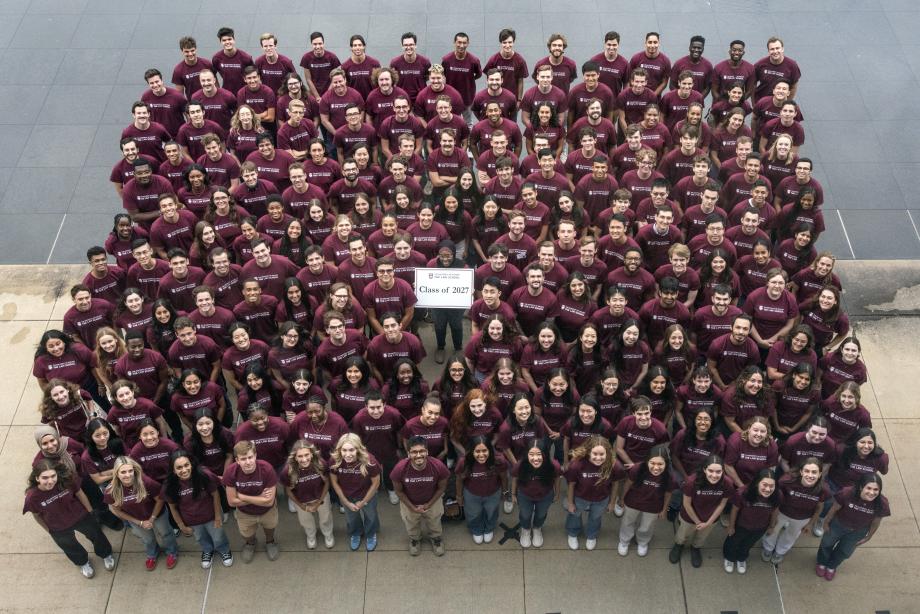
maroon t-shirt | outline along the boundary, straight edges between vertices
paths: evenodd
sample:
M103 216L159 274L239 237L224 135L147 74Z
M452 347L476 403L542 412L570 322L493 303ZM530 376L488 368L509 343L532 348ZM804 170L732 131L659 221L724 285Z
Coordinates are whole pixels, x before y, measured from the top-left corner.
M753 483L744 488L736 490L731 501L733 506L739 509L736 521L737 525L750 531L761 531L766 529L770 523L772 514L783 497L782 490L778 495L776 505L758 494L753 502L747 499L746 492L751 488L757 488Z
M399 448L397 435L405 423L403 416L396 408L386 405L382 416L375 420L365 409L361 409L351 420L351 430L361 437L362 441L371 453L376 457L387 463L396 461Z
M722 395L720 408L722 416L734 418L738 426L742 425L748 420L756 416L773 417L776 412L774 404L770 397L765 395L763 401L759 403L756 398L749 395L742 390L740 394L736 394L737 388L733 382L725 388Z
M773 387L776 404L777 421L781 426L790 427L794 425L805 415L815 410L820 400L820 390L810 388L804 391L800 391L791 386L787 387L782 379L773 383Z
M85 345L74 343L59 357L54 357L49 354L43 354L35 359L32 374L37 378L48 380L56 378L80 385L84 382L91 373L92 369L99 365L95 355Z
M645 513L654 514L660 513L664 503L666 492L662 485L666 474L664 472L656 477L647 471L640 481L639 474L642 467L642 463L637 463L628 470L627 476L632 485L623 500L625 506Z
M596 466L585 458L580 458L572 461L564 473L567 482L574 485L574 496L578 498L593 502L600 502L610 497L612 484L626 477L626 472L619 460L615 460L611 473L606 479L601 480L600 467Z
M214 509L213 494L218 488L219 482L214 473L205 468L203 472L206 478L204 491L195 496L194 489L191 480L179 480L179 498L171 498L166 491L162 491L160 497L176 505L182 520L186 526L193 527L214 521L215 517Z
M681 461L687 476L693 476L696 471L705 461L708 457L714 454L720 456L724 453L725 441L721 434L717 434L707 441L696 440L688 441L688 433L686 429L681 429L674 437L670 444L670 449L675 458Z
M745 367L759 364L760 358L758 346L749 336L743 344L737 347L731 340L731 333L727 333L711 341L707 353L707 359L714 360L723 382L733 382Z
M264 431L256 430L249 421L242 422L237 428L235 435L235 442L247 440L252 442L255 446L260 462L265 462L274 467L280 467L287 457L287 444L289 437L290 429L288 425L283 419L270 415Z
M868 410L861 404L850 410L844 410L838 400L830 396L821 403L821 410L830 423L829 436L839 442L845 442L860 428L872 428L872 421Z
M342 435L347 433L348 429L344 419L334 411L328 411L326 419L322 424L315 424L305 411L297 415L291 425L291 439L302 439L314 444L318 449L324 458L328 461L332 452Z
M395 344L388 341L385 335L376 335L367 346L367 360L383 374L393 373L396 363L403 358L407 358L419 365L426 355L425 349L418 337L408 332L403 332L401 340Z
M533 501L539 501L553 494L553 485L562 473L559 463L554 459L549 461L552 465L552 478L546 483L541 482L535 475L528 479L518 479L518 494L523 494ZM511 472L513 477L520 478L522 464L529 461L523 459L513 467Z
M121 297L121 293L125 286L125 274L124 270L116 266L108 265L106 273L101 279L96 277L91 273L87 273L82 280L84 285L88 287L93 298L105 300L114 305L118 303Z
M353 355L363 355L366 350L367 340L363 333L352 329L347 329L345 342L340 346L334 345L329 337L323 340L316 352L316 364L330 372L334 376L344 375L344 363L347 358Z
M508 303L514 310L517 316L517 323L525 334L532 334L540 323L545 320L554 318L557 312L557 302L555 294L547 288L541 288L540 294L536 296L531 295L528 286L522 286L511 293L508 299Z
M91 350L96 347L96 333L100 328L112 325L112 318L114 307L111 303L103 299L91 299L90 307L85 311L79 311L75 306L68 309L64 316L63 325L64 332L78 335Z
M191 421L194 421L195 414L199 409L206 408L211 409L212 415L216 416L220 400L223 398L223 391L218 385L213 382L208 381L203 384L196 395L188 395L180 385L173 394L171 400L171 407L174 412L182 414Z
M156 481L162 483L170 471L170 457L173 452L179 449L178 445L171 440L161 437L157 445L149 448L139 441L131 449L129 456L138 462L147 476Z
M116 362L113 373L119 378L127 379L137 384L140 390L140 396L156 401L155 395L160 382L160 371L168 362L157 352L144 348L141 360L135 360L127 354L120 357ZM210 373L206 370L205 374Z
M844 528L852 531L868 529L874 521L891 515L888 499L883 495L879 494L876 500L869 502L863 501L856 487L848 487L841 490L834 495L835 502L841 506L835 518Z
M725 453L725 465L733 467L742 481L747 483L754 479L759 471L765 468L776 466L778 461L778 447L775 441L770 441L768 445L754 446L741 439L741 433L735 432L727 439Z
M156 504L156 500L161 491L161 485L147 476L141 476L143 485L146 491L146 495L144 499L139 502L136 490L131 486L123 486L123 493L122 502L118 509L122 512L130 516L139 520L147 520L152 516L154 508ZM105 491L103 498L104 502L112 507L115 503L114 496L110 488Z
M297 501L304 504L314 502L320 499L324 489L327 472L325 468L321 471L313 469L305 470L298 468L294 477L294 485L291 487L291 473L289 465L285 465L281 472L279 479L280 484L287 488L291 488Z
M431 63L429 59L422 55L416 54L415 60L411 63L407 61L403 55L396 56L390 61L389 66L396 69L399 74L399 87L410 97L410 103L414 102L418 94L426 85L428 73Z
M793 295L785 289L779 299L775 300L770 299L765 288L760 288L750 293L742 310L753 317L755 326L762 338L768 338L777 333L786 323L790 319L797 317L799 313L798 306Z
M362 499L367 493L371 486L373 478L381 474L380 465L373 455L368 453L368 462L365 468L366 475L362 475L360 465L357 459L352 463L342 462L338 467L330 466L330 474L335 475L339 486L342 492L348 499L353 501Z
M690 497L692 506L699 520L703 522L708 521L723 499L731 500L735 491L735 487L728 475L724 475L717 484L713 484L704 479L704 485L698 488L694 479L687 479L681 490L683 495ZM682 507L680 517L687 523L695 524L687 513L687 507Z
M391 481L400 483L408 500L415 505L420 505L428 503L437 491L438 483L442 480L446 480L449 476L449 469L439 460L430 456L421 470L415 468L409 459L400 460L390 474Z
M22 513L30 512L40 517L50 531L62 531L72 527L89 513L75 495L79 488L79 483L72 485L69 489L65 489L59 484L49 491L45 491L35 487L29 489L26 493Z
M623 418L615 428L616 436L624 438L624 451L635 464L646 461L651 450L656 445L669 441L667 429L659 420L652 418L652 424L644 429L637 426L635 416L629 415Z
M806 438L806 433L800 432L790 436L783 445L781 455L791 466L795 467L802 461L807 458L812 457L816 458L823 464L832 464L836 459L836 445L833 439L829 437L825 438L821 443L815 444L808 442Z
M225 487L235 488L238 493L250 496L260 496L264 490L277 485L278 481L274 467L264 460L258 458L254 472L248 474L244 472L238 463L234 462L227 469L222 478L222 482ZM237 509L245 514L260 516L270 511L275 504L273 502L271 506L263 506L251 504L240 505Z
M221 476L224 470L227 454L221 447L218 438L225 444L227 450L231 450L234 444L233 435L229 430L222 428L219 433L215 432L213 440L210 444L202 442L202 455L198 458L203 466L217 476ZM192 439L191 434L187 434L184 440L183 445L186 450L192 450Z
M425 441L430 457L436 457L443 451L446 437L449 431L449 421L443 416L439 416L433 425L428 426L422 423L420 416L414 416L406 421L399 434L402 439L407 440L416 436L422 437Z
M463 488L472 494L481 497L488 497L495 494L501 487L501 481L500 476L508 471L506 460L501 456L495 454L493 467L489 467L484 463L474 462L469 471L469 475L465 475L466 465L465 458L460 458L455 467L455 473L463 484Z
M244 371L247 364L258 361L261 362L262 366L267 366L269 348L265 343L257 339L250 339L250 347L246 350L240 350L234 346L228 347L224 352L221 359L221 365L222 369L233 371L237 380L242 380Z
M805 520L811 518L817 506L824 502L831 495L826 485L822 484L820 488L805 488L798 477L791 475L786 475L779 479L777 486L782 496L779 511L788 517L797 520Z

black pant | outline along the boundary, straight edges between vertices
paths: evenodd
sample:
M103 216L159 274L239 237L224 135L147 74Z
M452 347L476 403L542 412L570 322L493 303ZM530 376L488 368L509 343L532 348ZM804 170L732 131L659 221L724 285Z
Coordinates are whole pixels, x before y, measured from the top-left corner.
M87 551L77 540L75 532L80 532L92 542L95 554L102 558L112 555L112 546L92 514L87 514L70 528L58 531L50 531L51 537L62 550L71 562L78 566L84 565L89 561Z
M725 538L723 545L723 557L730 562L746 562L750 550L764 534L767 529L752 530L746 529L740 526L736 525L734 534Z
M170 431L169 435L170 439L182 446L184 439L184 432L181 420L176 412L171 409L171 394L170 389L173 387L168 385L167 390L161 398L155 401L158 406L162 409L164 419Z
M451 334L455 352L463 349L463 309L451 308L438 308L431 310L433 316L434 322L437 346L438 349L444 349L446 345L447 327L450 326Z

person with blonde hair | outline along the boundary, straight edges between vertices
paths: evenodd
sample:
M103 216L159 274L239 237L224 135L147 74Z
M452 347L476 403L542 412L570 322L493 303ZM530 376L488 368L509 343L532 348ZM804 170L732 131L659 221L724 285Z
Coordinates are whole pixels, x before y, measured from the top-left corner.
M330 475L331 484L345 509L349 546L352 551L357 550L360 545L362 535L366 537L366 547L369 552L376 548L379 523L377 509L376 494L381 482L380 464L367 450L359 436L353 433L347 433L340 438L331 454Z
M148 571L155 569L160 549L158 541L166 553L166 565L169 570L176 566L178 557L178 549L176 537L169 523L169 515L164 511L165 503L159 495L162 488L160 484L145 475L140 465L130 457L120 455L115 461L113 467L113 479L105 491L104 500L113 514L130 525L132 532L143 542L146 556L145 566Z
M293 444L286 463L281 472L280 479L290 500L294 504L298 519L305 532L307 547L312 550L316 547L317 515L326 548L334 548L333 523L329 493L329 482L327 469L319 451L313 443L300 439Z
M568 535L568 545L573 551L579 548L578 537L582 530L582 515L586 512L588 516L587 523L584 528L586 539L585 548L592 551L596 546L604 512L612 512L620 482L626 475L626 471L617 459L608 439L600 436L593 436L588 439L572 453L572 458L564 474L567 484L567 493L565 529Z

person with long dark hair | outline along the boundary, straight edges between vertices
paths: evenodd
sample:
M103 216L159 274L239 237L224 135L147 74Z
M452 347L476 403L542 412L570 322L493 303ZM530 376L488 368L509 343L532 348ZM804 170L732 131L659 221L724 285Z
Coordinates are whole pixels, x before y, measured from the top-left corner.
M562 468L566 469L572 457L572 452L578 448L591 437L601 437L610 441L614 436L614 428L607 419L601 416L600 409L596 397L591 393L578 400L577 409L573 414L561 427L560 434L563 440L564 460Z
M777 437L784 439L798 432L807 423L812 420L820 401L820 392L816 387L815 369L810 363L802 362L795 365L781 380L774 382L773 386L776 408L776 413L771 418L771 422Z
M455 467L456 481L456 499L463 508L468 528L475 544L491 543L498 522L499 506L502 499L502 492L508 491L507 465L503 457L496 454L491 442L492 437L487 435L474 435L468 439L465 453L458 461Z
M407 420L419 414L422 404L429 392L429 387L415 363L411 359L401 358L395 362L390 381L385 384L382 391L386 403L396 408Z
M570 375L578 393L583 395L592 391L598 383L601 370L605 362L599 341L600 337L598 326L591 322L585 322L580 328L574 341L569 350L565 366Z
M291 321L302 327L309 329L313 322L314 316L308 295L300 279L293 277L289 277L284 280L282 299L276 308L275 319L279 326L285 322ZM279 329L279 335L283 334Z
M702 565L702 547L725 507L734 494L735 488L730 478L725 474L722 458L716 455L710 455L706 461L700 465L693 479L688 479L682 487L682 505L674 544L669 553L669 561L674 564L679 563L685 545L690 541L691 565L696 568Z
M350 356L344 361L344 375L333 379L328 388L331 395L332 409L340 415L348 423L365 405L365 398L368 390L380 390L380 385L371 373L371 368L367 361L361 356Z
M284 391L283 387L271 377L265 366L258 362L254 362L246 365L244 369L244 386L238 393L237 410L240 416L245 419L252 410L262 407L269 416L280 416L282 396Z
M852 381L859 385L864 384L867 380L867 369L861 358L861 345L857 338L851 335L842 341L839 346L819 359L819 367L821 375L821 395L823 399L832 395L843 382Z
M671 484L671 456L666 445L659 445L652 448L645 463L636 463L627 473L627 478L622 497L624 512L619 529L618 554L627 557L630 542L635 538L637 543L637 553L641 558L647 555L657 520L665 517Z
M742 431L745 423L755 416L762 416L775 421L776 410L772 388L766 385L763 372L756 366L748 366L743 370L732 384L725 388L721 401L720 414L730 434Z
M550 507L559 497L559 477L562 473L559 464L550 457L541 438L532 438L523 442L521 460L514 463L512 470L512 483L511 490L513 503L519 506L520 541L522 548L541 547L544 541L542 530Z
M607 420L612 426L616 427L623 416L627 415L629 402L625 390L622 386L618 371L613 366L607 366L600 372L598 381L594 387L594 395L597 401L600 415Z
M85 446L80 458L80 474L88 477L100 489L104 489L112 479L114 475L113 469L115 459L126 454L125 446L110 424L104 418L93 418L87 424L84 438Z
M199 465L207 469L216 476L221 477L225 470L233 461L233 445L234 441L232 432L223 426L210 408L203 407L196 410L192 422L193 426L183 443L184 447L195 459Z
M675 415L676 420L680 428L688 428L696 411L704 407L710 409L710 413L714 416L721 402L722 392L713 382L711 374L705 364L697 367L691 372L690 381L678 387L676 392L677 396Z
M774 471L769 468L761 469L747 487L736 491L732 499L732 507L726 532L727 536L722 546L723 556L723 567L727 573L732 573L736 568L739 574L746 574L746 563L751 548L764 534L775 526L777 511L781 500Z
M641 332L640 324L637 320L629 319L624 322L618 336L613 344L613 362L619 374L624 391L635 394L646 375L651 357L651 351L647 343L640 338Z
M810 364L813 368L817 367L818 357L815 351L815 340L812 328L807 324L797 324L784 338L778 340L771 346L765 361L767 377L771 383L781 379L796 365L803 362Z
M652 416L661 422L670 429L676 405L676 393L667 368L653 364L649 369L637 392L638 396L644 396L651 402L652 410Z
M710 406L701 406L696 408L687 420L687 426L677 432L669 445L672 457L672 480L675 488L669 506L667 517L670 522L675 520L680 509L682 498L679 491L687 480L693 478L699 468L712 455L723 457L725 449L725 439L716 427L715 409Z
M563 448L563 442L560 437L560 431L565 423L572 415L573 411L578 405L579 398L572 386L567 373L562 367L556 367L549 371L546 382L537 392L534 398L536 412L544 420L548 430L547 435L552 441L547 443L554 446L554 458L560 463L564 461Z
M201 549L201 566L205 569L210 568L214 552L218 551L224 567L231 567L233 560L228 538L224 529L218 479L209 471L200 465L193 455L184 450L176 450L169 459L170 468L163 490L163 496L169 507L172 516L184 536L194 536Z
M441 402L447 413L451 414L453 408L457 407L471 390L479 389L479 385L475 379L461 352L455 352L446 361L440 377L435 381L432 390L438 392Z
M834 348L846 337L850 329L849 319L842 306L840 290L833 286L824 287L816 294L799 305L801 322L811 327L814 332L815 342L815 350L818 355L823 355Z

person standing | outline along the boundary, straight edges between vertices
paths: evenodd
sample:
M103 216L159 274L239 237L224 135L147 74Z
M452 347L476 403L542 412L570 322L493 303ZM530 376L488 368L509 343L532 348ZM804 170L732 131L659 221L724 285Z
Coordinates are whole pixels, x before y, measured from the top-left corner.
M420 436L412 436L407 442L408 458L400 461L393 470L390 476L396 493L400 500L400 512L409 537L409 551L411 556L417 556L420 551L420 543L423 536L427 536L431 540L434 553L439 557L444 555L441 518L444 512L442 497L446 489L450 471L439 459L429 457L428 449L425 439Z

